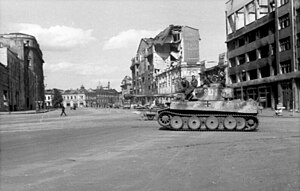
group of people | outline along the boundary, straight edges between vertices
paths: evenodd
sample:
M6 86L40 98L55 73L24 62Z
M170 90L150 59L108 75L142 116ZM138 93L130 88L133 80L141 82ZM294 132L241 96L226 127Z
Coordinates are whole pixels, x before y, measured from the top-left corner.
M182 77L181 82L181 90L180 92L185 94L185 98L186 100L190 100L193 96L192 94L194 90L198 85L198 81L195 76L196 75L192 75L192 79L190 83L186 78L187 77Z

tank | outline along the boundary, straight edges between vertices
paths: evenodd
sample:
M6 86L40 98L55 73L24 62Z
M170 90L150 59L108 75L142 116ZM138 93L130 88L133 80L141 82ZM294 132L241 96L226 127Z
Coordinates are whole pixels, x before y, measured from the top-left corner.
M198 130L225 131L253 131L257 129L259 124L259 121L257 117L258 111L258 103L251 99L247 100L233 99L233 89L228 87L224 87L224 84L220 83L212 83L190 90L186 88L185 93L178 93L174 100L170 102L170 104L168 108L158 111L158 115L157 119L159 124L163 127L173 130L190 130L194 131ZM188 94L192 95L187 101Z

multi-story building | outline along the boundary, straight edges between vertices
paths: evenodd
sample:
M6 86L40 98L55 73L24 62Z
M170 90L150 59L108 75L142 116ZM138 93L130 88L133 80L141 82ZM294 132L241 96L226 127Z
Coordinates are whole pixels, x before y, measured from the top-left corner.
M1 53L0 58L3 65L7 66L9 76L8 89L2 91L6 91L9 108L10 111L19 110L25 110L39 108L43 106L44 100L44 86L43 63L44 63L42 51L40 50L39 45L36 40L34 36L18 33L12 33L8 34L0 34L0 41Z
M113 105L119 105L120 103L120 93L114 89L111 89L109 84L109 82L107 87L98 86L96 89L89 89L86 93L86 103L88 107L102 107L104 108L109 107L113 107Z
M230 0L226 3L227 55L229 64L228 75L229 82L234 89L236 97L246 99L251 98L259 101L264 107L271 108L275 108L278 103L282 103L286 108L299 110L300 105L299 101L300 73L299 69L300 57L300 17L299 0L240 0L238 1Z
M121 89L122 97L124 97L124 95L130 94L132 89L132 78L129 76L125 76L121 83L121 87L120 85Z
M89 91L85 90L84 86L80 86L82 87L80 89L72 90L65 90L62 94L63 99L63 103L64 107L72 107L70 108L79 107L85 107L87 105L86 101L88 92Z
M198 29L195 29L188 26L179 26L171 25L161 32L154 38L145 38L141 39L137 52L137 55L132 59L132 63L130 68L132 72L132 94L139 98L142 104L152 102L157 97L162 97L165 95L176 93L177 89L177 81L182 77L189 77L198 70L200 69L199 60L199 42L200 38Z

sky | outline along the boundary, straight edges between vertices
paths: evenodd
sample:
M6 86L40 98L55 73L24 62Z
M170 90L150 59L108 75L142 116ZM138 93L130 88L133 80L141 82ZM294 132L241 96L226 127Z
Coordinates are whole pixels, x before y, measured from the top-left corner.
M154 37L160 32L172 24L192 27L199 30L200 38L200 60L218 60L218 55L226 51L225 41L226 37L225 14L225 4L228 0L0 0L0 34L19 32L35 36L43 53L44 65L43 65L46 89L56 88L61 89L76 89L83 85L86 89L95 88L99 85L106 86L110 81L110 86L118 91L121 91L120 85L123 78L127 75L131 76L131 60L136 54L139 43L142 38Z

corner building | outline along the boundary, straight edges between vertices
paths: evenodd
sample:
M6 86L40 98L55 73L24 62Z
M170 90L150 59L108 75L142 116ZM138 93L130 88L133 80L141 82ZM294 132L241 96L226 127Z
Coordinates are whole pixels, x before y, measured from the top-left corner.
M276 108L277 103L282 103L287 110L294 109L299 111L300 103L299 93L300 83L300 73L299 69L300 57L300 8L300 0L229 0L226 4L226 16L227 54L229 66L228 73L229 84L235 89L235 98L253 99L258 101L266 108Z

